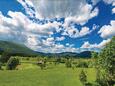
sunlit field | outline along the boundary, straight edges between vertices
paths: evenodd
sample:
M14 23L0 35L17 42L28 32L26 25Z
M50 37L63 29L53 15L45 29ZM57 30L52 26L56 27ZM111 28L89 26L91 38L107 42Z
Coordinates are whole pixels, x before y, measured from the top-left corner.
M86 72L88 80L88 82L92 82L91 83L95 81L95 74L96 76L95 69L93 68L66 68L64 63L63 65L62 63L56 65L50 62L51 63L47 63L47 67L45 69L41 70L41 68L37 65L35 64L35 60L32 61L32 59L30 60L25 60L21 62L21 65L18 65L17 70L1 70L0 73L0 86L82 86L82 85L79 80L79 75L82 69Z

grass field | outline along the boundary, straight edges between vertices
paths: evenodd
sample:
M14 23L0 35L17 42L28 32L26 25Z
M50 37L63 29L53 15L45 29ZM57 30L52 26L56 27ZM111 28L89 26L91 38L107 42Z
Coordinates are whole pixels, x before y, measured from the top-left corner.
M41 70L37 65L29 63L23 63L17 68L20 70L12 70L10 71L6 70L0 71L0 86L82 86L82 85L79 80L79 74L82 68L76 68L74 69L70 68L66 68L64 64L60 64L56 66L53 65L53 64L49 66L48 67L46 70ZM83 70L85 70L87 75L88 81L89 82L94 82L95 80L95 70L92 68L86 68Z

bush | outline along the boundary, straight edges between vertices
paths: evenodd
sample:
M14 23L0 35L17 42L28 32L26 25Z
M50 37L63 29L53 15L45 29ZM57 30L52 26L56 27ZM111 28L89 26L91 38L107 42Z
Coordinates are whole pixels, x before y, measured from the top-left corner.
M18 64L19 66L19 59L15 58L10 58L7 63L6 68L8 70L14 70L17 66Z
M30 60L29 56L28 58L27 56L26 60Z
M88 68L88 63L84 62L80 62L76 64L76 67L87 68Z
M46 66L46 60L41 60L37 63L38 67L39 65L41 69L44 69Z
M6 51L5 49L0 58L0 62L5 63L8 61L11 56L10 53L10 49L6 49Z
M87 81L87 77L84 71L82 70L79 76L79 79L83 85L85 85Z
M101 79L96 81L100 86L111 86L109 85L108 85L107 81L105 79Z
M115 82L115 35L111 40L101 51L98 56L97 63L98 69L102 70L104 71L100 74L103 76L104 75L103 79L101 80L105 79L105 82L103 82L108 84L108 86L114 86Z
M0 58L0 62L5 63L9 60L10 57L11 56L5 53L3 53Z
M2 63L0 63L0 71L2 68Z
M70 59L67 59L66 63L65 64L67 68L71 68L72 67L72 63Z
M56 61L57 63L61 63L61 58L57 58Z

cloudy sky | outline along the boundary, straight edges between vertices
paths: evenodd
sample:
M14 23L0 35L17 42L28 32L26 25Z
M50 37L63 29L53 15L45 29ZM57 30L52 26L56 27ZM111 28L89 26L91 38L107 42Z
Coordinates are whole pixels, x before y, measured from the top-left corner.
M36 51L48 53L73 52L79 52L88 50L99 51L111 40L112 36L115 36L115 0L0 0L0 40L3 40L15 42L23 44L32 49Z

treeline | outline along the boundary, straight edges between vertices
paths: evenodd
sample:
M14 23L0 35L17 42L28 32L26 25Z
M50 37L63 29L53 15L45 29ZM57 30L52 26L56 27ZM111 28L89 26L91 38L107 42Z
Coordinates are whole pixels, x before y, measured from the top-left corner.
M94 52L92 54L92 59L94 63L94 66L96 70L96 78L95 85L90 83L87 83L87 78L86 74L82 69L80 76L80 80L84 86L114 86L115 84L115 36L111 39L110 43L107 44L105 48L101 50L102 51L98 53Z

